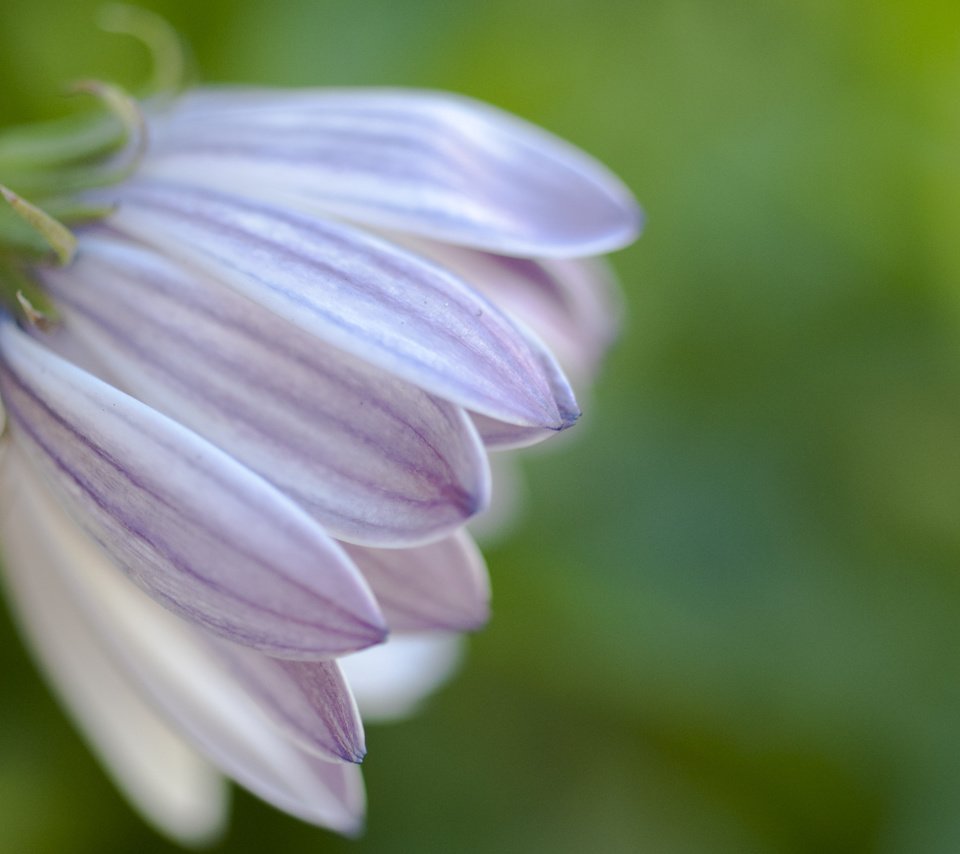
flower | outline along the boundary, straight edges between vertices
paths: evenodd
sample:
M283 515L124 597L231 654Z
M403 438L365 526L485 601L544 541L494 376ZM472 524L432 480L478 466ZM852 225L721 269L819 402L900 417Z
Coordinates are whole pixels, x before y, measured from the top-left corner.
M580 412L553 347L576 379L587 381L611 334L608 275L591 257L627 244L638 232L639 213L627 190L599 164L551 135L488 106L454 95L419 91L198 89L168 104L144 104L147 147L121 180L76 192L74 204L99 215L64 238L53 220L8 192L10 202L71 261L61 266L14 254L4 273L10 292L23 285L0 327L0 393L6 412L2 537L8 590L20 623L49 678L119 784L150 820L177 839L204 839L223 822L223 773L282 810L347 834L357 831L363 818L363 729L348 674L374 714L407 711L449 671L457 651L450 635L482 626L488 611L487 571L464 525L490 503L488 451L532 444L573 425ZM382 643L390 630L398 638L352 661L350 654Z

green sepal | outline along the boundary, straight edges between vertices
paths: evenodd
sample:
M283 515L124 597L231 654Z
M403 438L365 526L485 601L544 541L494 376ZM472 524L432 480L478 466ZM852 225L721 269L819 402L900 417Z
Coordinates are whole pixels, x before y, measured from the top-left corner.
M19 217L39 235L54 253L61 265L68 265L76 251L77 241L75 235L61 222L44 210L0 183L0 195Z
M59 314L54 304L40 287L36 283L13 259L0 255L0 300L11 314L27 319L31 324L36 322L28 316L23 306L25 302L50 325L60 322Z
M10 184L15 184L14 176L18 173L41 172L91 162L105 157L123 146L126 134L124 128L112 114L71 116L54 120L4 129L0 134L0 179Z

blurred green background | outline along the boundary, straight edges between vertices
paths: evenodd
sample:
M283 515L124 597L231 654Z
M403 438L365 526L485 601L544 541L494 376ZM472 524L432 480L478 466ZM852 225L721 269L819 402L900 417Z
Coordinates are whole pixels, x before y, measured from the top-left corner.
M628 325L593 396L579 441L529 460L526 514L515 535L488 551L495 587L495 620L473 643L466 669L414 721L368 731L369 831L356 843L301 824L238 792L230 831L217 852L594 852L598 854L960 852L960 5L954 2L804 0L518 0L330 2L323 0L172 0L147 5L166 15L191 42L204 79L289 85L396 84L456 89L504 106L567 137L607 162L641 197L650 219L643 241L614 258L628 298ZM0 620L0 852L167 852L175 849L142 825L116 794L37 680L6 618ZM12 122L63 111L62 82L90 75L136 85L149 70L138 44L97 31L93 0L3 0L0 52L0 118Z

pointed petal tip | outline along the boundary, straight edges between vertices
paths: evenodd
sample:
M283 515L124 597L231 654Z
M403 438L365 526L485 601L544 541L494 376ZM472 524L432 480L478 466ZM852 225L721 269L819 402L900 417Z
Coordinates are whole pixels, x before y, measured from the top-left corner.
M578 406L575 408L566 410L561 413L562 419L561 426L558 428L558 432L568 429L576 424L582 416L582 411Z
M364 618L355 617L355 624L358 630L356 634L351 636L358 639L345 644L342 649L335 652L337 656L363 650L386 643L389 636L389 629L385 618L377 607L374 620L370 615L365 615ZM329 648L316 650L316 656L309 653L301 656L295 655L285 656L293 659L300 658L304 660L310 660L317 657L326 659L330 657Z
M353 840L358 839L364 835L366 830L366 816L357 816L351 824L345 824L337 829L341 834L349 839Z
M489 586L478 582L471 591L457 591L445 597L443 610L429 615L421 615L416 625L410 625L408 620L404 624L410 631L434 633L470 633L479 631L485 628L491 617L491 599Z
M341 763L348 765L361 765L367 753L365 745L358 745L343 741L337 744L331 749L327 749L321 752L313 746L301 742L297 745L304 750L328 762Z
M364 743L353 743L342 739L336 746L335 750L332 755L329 751L324 754L321 754L311 747L301 744L302 748L318 756L326 761L332 761L341 760L344 764L353 765L361 765L367 753L366 747Z
M567 400L556 400L556 417L546 424L542 425L542 429L556 433L562 432L572 427L578 422L582 415L582 410L572 396Z
M646 215L644 209L631 196L625 206L625 211L626 219L623 230L623 237L624 241L622 245L624 247L630 244L640 237L644 231L646 224Z
M584 224L582 231L573 232L562 239L536 247L528 247L526 254L531 257L560 259L567 258L584 258L604 255L627 248L642 235L646 222L646 214L629 189L616 178L610 174L603 204L603 213L591 224ZM517 253L523 258L525 253Z
M561 243L552 247L544 247L539 254L545 258L582 258L600 256L627 248L639 238L643 232L646 218L643 210L628 192L624 190L625 198L614 201L615 213L611 223L593 235L584 234L581 240L572 239L566 244Z
M525 421L518 420L507 422L502 422L515 426L539 431L560 432L574 425L583 412L572 398L568 401L558 400L550 400L549 413L536 418L530 418Z
M438 629L459 632L476 632L485 628L491 619L491 608L489 599L476 603L475 607L465 611L459 615L453 615L446 625L438 626Z
M484 482L473 489L467 489L455 484L447 484L442 491L442 497L457 513L464 523L485 510L490 502L489 488Z

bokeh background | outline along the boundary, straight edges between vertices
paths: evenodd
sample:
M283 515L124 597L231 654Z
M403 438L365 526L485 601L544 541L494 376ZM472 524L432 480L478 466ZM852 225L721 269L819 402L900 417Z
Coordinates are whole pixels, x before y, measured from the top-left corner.
M291 820L238 791L229 834L215 852L550 852L554 854L794 854L952 854L960 850L960 8L954 0L469 0L169 0L145 4L167 16L191 43L204 79L288 85L398 84L456 89L501 105L568 137L609 164L641 197L650 219L643 241L614 258L627 297L626 329L594 394L578 440L528 461L525 516L515 532L488 551L495 587L495 620L472 643L468 666L415 720L368 731L368 833L353 843ZM5 617L0 620L0 852L173 852L126 807L41 685ZM138 44L96 30L94 0L4 0L0 14L0 119L10 123L63 112L62 82L91 75L135 86L149 71Z

